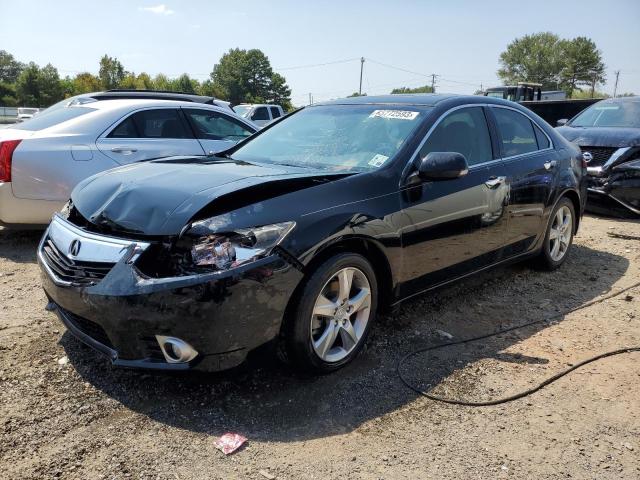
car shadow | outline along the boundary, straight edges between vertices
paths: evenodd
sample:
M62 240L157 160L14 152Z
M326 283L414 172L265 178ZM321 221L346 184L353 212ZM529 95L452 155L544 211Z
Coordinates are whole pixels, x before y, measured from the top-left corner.
M17 263L35 263L37 247L44 230L34 230L16 231L0 227L0 258L4 258Z
M336 373L317 377L300 375L281 365L271 355L259 354L241 368L217 374L161 374L117 369L66 333L60 341L71 362L84 379L126 407L164 424L213 436L229 431L239 432L251 439L270 441L296 441L340 434L354 430L366 422L403 407L417 397L402 384L395 372L396 363L404 355L418 348L444 342L442 335L452 335L455 340L485 334L540 318L547 318L576 307L607 292L628 268L629 262L623 257L581 246L574 246L564 267L553 272L539 272L520 264L494 269L421 296L404 304L394 312L378 318L364 352L350 365ZM549 325L544 323L507 335L503 335L465 346L438 350L436 362L431 356L420 355L412 359L409 370L418 384L437 386L466 366L490 357L508 364L543 365L551 360L503 352Z

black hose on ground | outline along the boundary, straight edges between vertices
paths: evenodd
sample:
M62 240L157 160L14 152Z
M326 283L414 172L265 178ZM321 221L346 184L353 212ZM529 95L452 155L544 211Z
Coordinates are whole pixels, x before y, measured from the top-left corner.
M424 390L410 382L402 373L402 365L410 358L418 354L452 346L474 342L538 324L549 322L566 315L589 307L620 295L640 285L640 281L615 292L598 298L564 312L545 319L537 320L480 336L423 348L413 351L401 358L396 367L397 374L401 380L408 388L421 395L432 400L450 404L476 407L489 406L507 403L530 395L577 369L585 365L611 356L640 351L640 346L632 346L607 352L585 359L574 365L551 376L536 386L509 396L492 400L475 402L441 397Z

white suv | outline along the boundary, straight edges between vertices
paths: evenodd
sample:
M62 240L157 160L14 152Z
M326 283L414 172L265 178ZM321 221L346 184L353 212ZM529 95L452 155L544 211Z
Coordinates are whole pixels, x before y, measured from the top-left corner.
M268 124L274 120L281 117L285 114L281 106L277 105L257 104L240 104L233 107L233 110L242 117L250 120L260 127L262 127Z
M125 98L121 99L94 98L90 96L81 96L53 106L29 120L0 130L0 225L15 227L48 224L52 214L63 206L75 185L89 176L118 166L160 157L175 155L207 155L225 150L257 131L258 127L225 107L188 101Z

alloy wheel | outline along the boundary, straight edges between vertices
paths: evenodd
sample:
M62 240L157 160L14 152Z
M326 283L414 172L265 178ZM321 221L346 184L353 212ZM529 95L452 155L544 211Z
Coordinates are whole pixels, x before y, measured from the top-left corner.
M549 254L552 260L555 262L562 260L568 250L571 240L573 225L572 213L566 205L563 205L555 214L549 235Z
M316 354L324 361L330 363L338 362L348 356L356 347L362 339L371 315L371 286L365 274L357 268L347 267L336 272L325 284L317 298L314 306L311 321L311 343Z

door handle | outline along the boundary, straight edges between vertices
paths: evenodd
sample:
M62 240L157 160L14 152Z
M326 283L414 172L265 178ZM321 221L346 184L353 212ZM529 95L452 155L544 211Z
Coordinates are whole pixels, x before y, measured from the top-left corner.
M129 155L138 151L134 148L124 147L115 147L110 150L115 153L120 153L124 155Z
M544 166L546 170L549 170L555 167L557 163L557 161L556 160L552 160L544 163Z
M485 183L485 184L488 188L493 189L505 182L506 178L507 177L501 176L491 176Z

